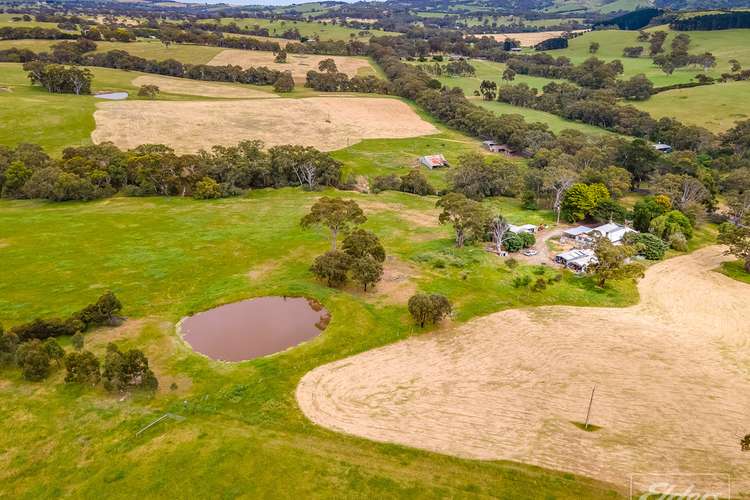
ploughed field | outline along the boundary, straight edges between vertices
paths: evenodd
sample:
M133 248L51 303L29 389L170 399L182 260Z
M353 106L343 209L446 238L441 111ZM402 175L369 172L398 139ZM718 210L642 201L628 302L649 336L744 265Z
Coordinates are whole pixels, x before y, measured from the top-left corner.
M205 101L111 102L98 104L94 115L96 126L91 139L96 143L110 141L119 147L127 149L136 147L141 144L155 142L155 138L179 152L192 152L218 145L233 145L244 140L260 139L267 145L297 144L311 146L327 151L344 148L365 139L379 139L415 137L439 133L435 127L421 118L405 103L396 99L372 97L314 97L302 99L264 99L221 101Z
M516 461L591 476L626 488L632 473L675 472L718 472L731 474L734 492L750 492L750 465L739 447L750 405L750 324L745 313L750 300L750 287L714 271L726 259L720 247L713 246L652 266L639 284L641 303L626 309L557 307L506 310L427 336L417 337L319 367L303 377L296 393L301 408L310 419L327 428L383 442L397 443L467 458ZM601 429L587 433L574 424L584 422L593 385L596 389L590 422Z
M305 83L307 72L311 70L318 71L318 64L325 59L333 59L339 71L346 74L350 77L369 74L374 75L375 71L367 58L362 57L318 55L310 54L287 54L287 63L275 63L275 55L271 52L234 49L226 49L217 54L208 64L220 66L235 65L245 68L262 66L281 71L290 71L296 83Z

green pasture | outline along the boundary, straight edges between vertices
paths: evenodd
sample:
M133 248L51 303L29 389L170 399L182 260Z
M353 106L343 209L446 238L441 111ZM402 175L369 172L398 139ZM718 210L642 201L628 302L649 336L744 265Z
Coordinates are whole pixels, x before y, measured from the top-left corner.
M624 69L623 78L629 78L640 73L644 74L658 87L692 81L696 75L703 72L703 68L689 67L675 70L672 75L668 75L653 63L648 54L648 42L637 42L638 31L605 30L589 32L570 40L568 49L548 51L549 55L569 57L574 64L580 64L592 55L589 51L590 42L599 42L600 47L595 56L606 61L618 59L622 62ZM746 42L750 34L750 30L735 30L703 31L685 32L690 36L691 42L688 52L695 53L711 52L717 59L717 66L704 74L717 78L722 73L729 71L729 60L734 58L741 62L744 67L750 67L750 45ZM624 47L641 45L645 47L644 55L638 58L628 58L622 56ZM666 51L670 51L670 44L675 35L666 25L648 30L653 31L657 30L670 31L664 46Z
M551 113L523 107L515 106L507 103L495 101L486 101L479 98L471 100L476 104L498 114L515 114L523 116L526 121L530 123L535 122L540 122L548 125L549 129L556 134L565 129L570 129L577 130L590 135L610 135L614 133L601 128L586 124L566 119Z
M22 18L23 14L9 13L0 13L0 28L7 27L30 28L38 27L50 29L59 29L57 23L47 22L38 22L33 19L29 21L14 21L13 18Z
M55 94L49 93L39 86L32 86L20 64L12 63L0 63L0 120L5 126L0 129L0 144L10 146L23 142L29 142L41 145L51 154L59 154L65 147L90 144L90 135L95 127L93 115L97 102L105 102L91 95ZM124 91L129 93L129 99L142 99L137 96L138 87L132 84L133 80L144 73L102 68L87 68L93 73L92 92ZM163 91L157 98L164 100L185 100L196 99L206 100L210 98L171 94Z
M205 46L188 44L173 44L168 47L157 40L150 40L140 39L133 42L108 42L104 41L96 42L97 46L96 52L106 52L112 50L123 50L134 56L157 60L175 59L184 63L199 64L206 64L216 55L224 49L220 47ZM12 47L29 49L35 52L49 52L51 46L60 42L56 40L1 40L0 45L0 50L8 49Z
M261 19L262 18L221 18L219 22L225 25L233 22L242 28L251 29L257 26L261 28L268 28L271 37L280 37L285 31L296 28L303 37L314 38L318 37L322 40L342 40L347 41L353 39L366 40L373 36L383 36L395 33L374 29L365 31L332 24L328 22ZM202 20L206 22L216 22L216 20Z
M454 249L449 228L412 222L412 213L433 214L435 199L395 193L372 195L335 192L309 193L294 189L253 191L247 197L204 202L180 198L116 198L88 203L47 203L28 201L0 201L0 258L4 264L0 287L0 321L7 327L35 317L65 315L91 302L105 290L114 290L123 303L127 322L118 329L100 329L86 334L87 346L101 356L108 341L145 350L162 385L155 398L110 396L99 389L65 386L59 369L44 383L25 383L14 369L0 372L0 414L6 431L0 434L3 464L0 474L4 494L12 498L74 497L214 497L218 491L224 496L332 498L345 492L360 498L421 498L528 497L530 492L550 498L616 498L621 494L612 486L584 478L510 462L465 460L339 434L313 425L299 412L294 395L297 382L310 368L421 333L410 321L404 304L373 293L329 289L314 280L308 270L311 260L329 247L323 231L300 229L299 219L320 194L355 198L368 212L366 227L378 234L389 254L413 267L417 289L444 293L456 304L456 322L510 307L556 303L605 306L633 304L638 297L630 281L600 292L590 280L565 273L562 281L539 293L511 287L512 276L531 272L526 266L510 272L497 258L477 247ZM321 337L272 357L234 364L214 362L192 352L176 335L173 324L185 315L236 300L269 294L310 296L322 301L333 317ZM516 201L503 199L492 202L514 222L551 220L550 212L523 212ZM165 421L136 437L137 431L168 411L186 418L183 422Z
M735 122L750 119L750 82L745 81L673 90L653 95L649 100L632 103L638 108L649 113L655 118L668 117L675 118L684 123L701 126L717 133L724 131L734 126Z
M750 285L750 273L746 272L744 268L744 263L739 260L735 261L725 262L716 270L729 277L742 282L746 283Z

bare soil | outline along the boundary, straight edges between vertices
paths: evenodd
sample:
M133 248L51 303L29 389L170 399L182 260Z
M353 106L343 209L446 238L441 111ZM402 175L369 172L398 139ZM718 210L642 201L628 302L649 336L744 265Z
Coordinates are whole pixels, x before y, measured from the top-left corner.
M243 98L247 99L258 98L275 98L279 96L269 92L265 92L247 87L245 88L236 85L221 83L204 82L197 80L193 80L163 76L144 75L136 78L131 83L136 86L149 85L155 85L159 87L160 91L170 93L177 94L223 98Z
M466 458L517 461L589 476L626 488L632 473L707 472L732 474L732 492L750 492L750 459L740 449L739 438L750 431L750 322L747 318L750 286L712 271L725 259L721 247L711 247L652 266L638 286L642 302L630 308L540 307L499 312L448 330L410 339L322 366L304 375L296 391L300 407L312 421L327 428L383 442L392 442ZM572 423L584 421L593 385L596 389L590 422L602 429L586 433Z
M275 56L272 52L231 49L226 49L216 55L208 64L213 65L237 65L246 69L250 67L259 67L263 66L280 71L290 71L296 82L304 82L308 71L313 70L318 71L318 63L325 59L333 59L339 71L350 76L355 76L362 71L366 71L374 75L374 70L367 59L347 56L336 56L305 54L287 54L287 63L275 63Z
M244 140L259 139L267 145L296 144L312 146L325 151L340 149L369 138L406 138L433 134L438 132L436 128L421 118L406 104L396 99L368 97L316 97L301 99L265 99L222 101L142 101L98 103L95 115L96 127L91 136L95 143L110 141L119 147L127 149L146 143L162 143L170 146L180 153L192 152L218 145L230 146Z
M533 46L548 39L560 37L565 31L545 31L543 32L515 33L492 33L477 35L479 37L491 37L498 41L503 41L507 38L518 40L522 46L528 47ZM587 30L575 30L576 33Z

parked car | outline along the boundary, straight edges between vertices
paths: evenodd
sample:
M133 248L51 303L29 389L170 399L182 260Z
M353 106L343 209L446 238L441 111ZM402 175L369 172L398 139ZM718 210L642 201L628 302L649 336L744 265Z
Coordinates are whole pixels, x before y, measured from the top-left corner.
M538 254L538 252L536 249L532 248L528 248L523 251L522 254L526 256L534 256Z

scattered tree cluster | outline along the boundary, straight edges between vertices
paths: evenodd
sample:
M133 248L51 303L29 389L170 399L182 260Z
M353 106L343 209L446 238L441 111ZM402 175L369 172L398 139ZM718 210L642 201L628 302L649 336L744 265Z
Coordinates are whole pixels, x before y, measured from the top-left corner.
M304 228L319 226L327 228L330 233L331 249L315 259L311 267L311 272L320 279L325 281L329 287L337 287L344 284L351 278L362 286L364 290L380 281L386 256L384 248L375 234L358 227L366 221L364 213L354 200L347 200L336 198L322 197L313 204L309 214L302 218L301 224ZM341 250L337 248L338 237L345 234Z

